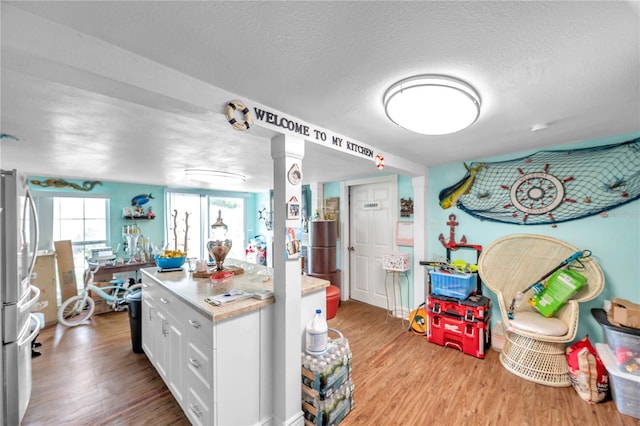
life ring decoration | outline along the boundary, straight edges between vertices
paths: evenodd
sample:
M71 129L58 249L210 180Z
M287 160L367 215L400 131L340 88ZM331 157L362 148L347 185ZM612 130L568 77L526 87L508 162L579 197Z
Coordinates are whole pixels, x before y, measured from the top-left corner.
M253 122L249 108L245 106L243 102L239 100L233 100L228 103L225 108L225 116L227 120L232 126L235 130L242 131L248 130L253 124ZM236 120L235 115L235 111L240 111L244 116L244 121L240 121Z
M294 163L288 172L287 176L288 180L292 185L296 185L296 186L300 184L302 180L302 172L299 167L298 164Z

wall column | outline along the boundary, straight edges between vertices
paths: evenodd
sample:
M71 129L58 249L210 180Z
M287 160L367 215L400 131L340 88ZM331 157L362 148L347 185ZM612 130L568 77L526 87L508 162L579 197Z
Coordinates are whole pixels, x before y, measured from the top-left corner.
M427 207L427 176L412 177L413 192L414 194L414 238L413 275L414 300L412 306L416 307L425 302L426 297L424 288L426 267L419 264L420 261L428 260L426 251L427 243L427 231L426 227L427 221L426 215Z
M300 353L302 347L301 320L301 271L300 260L287 260L285 256L287 228L300 228L300 219L287 220L287 204L293 196L301 203L301 184L294 185L289 182L287 176L292 166L296 163L300 169L304 155L304 139L286 135L278 135L271 140L271 154L274 164L273 253L275 312L273 335L274 341L273 389L274 393L274 425L300 425L304 423L301 401Z

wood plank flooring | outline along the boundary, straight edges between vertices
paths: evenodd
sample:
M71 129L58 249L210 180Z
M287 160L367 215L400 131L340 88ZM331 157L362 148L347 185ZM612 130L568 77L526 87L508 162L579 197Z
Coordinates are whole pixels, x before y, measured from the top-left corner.
M499 362L497 353L489 349L486 358L481 360L452 349L428 343L425 338L408 331L395 318L385 322L386 314L384 310L353 301L342 303L335 318L329 321L329 326L338 329L348 337L353 354L353 380L355 384L355 409L340 423L345 426L368 425L640 425L640 420L619 413L613 401L590 405L583 401L572 388L553 388L528 382L506 371ZM96 315L89 325L72 328L57 326L43 330L38 339L42 356L33 359L34 384L31 402L22 425L188 425L188 421L164 384L144 355L132 353L127 312Z

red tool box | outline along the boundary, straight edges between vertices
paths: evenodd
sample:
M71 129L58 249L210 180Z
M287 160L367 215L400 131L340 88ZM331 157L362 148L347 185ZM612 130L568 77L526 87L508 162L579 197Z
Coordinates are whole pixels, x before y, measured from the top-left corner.
M429 310L428 313L429 325L427 338L429 342L442 346L455 348L466 354L482 359L485 357L485 349L489 344L489 319L490 315L486 313L484 320L467 321L459 316L442 313L437 314Z
M457 316L467 321L485 321L485 317L490 314L490 299L479 294L470 296L466 299L462 300L451 297L431 294L428 298L428 310L434 313L438 314L442 313Z

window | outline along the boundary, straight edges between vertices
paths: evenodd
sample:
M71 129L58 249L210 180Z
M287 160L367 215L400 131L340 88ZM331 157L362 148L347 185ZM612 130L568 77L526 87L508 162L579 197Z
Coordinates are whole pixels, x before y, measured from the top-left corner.
M167 192L166 199L167 210L166 211L166 237L167 245L163 248L172 250L176 249L185 251L185 241L187 245L187 257L203 258L202 254L203 244L203 233L201 216L201 194L187 193Z
M79 288L83 287L83 272L86 266L85 258L89 256L91 248L108 246L109 218L108 219L109 203L108 198L68 197L52 197L52 241L71 240L73 249L74 266L76 273L76 280Z
M216 197L204 194L167 191L166 196L167 215L166 231L167 249L173 249L184 250L185 240L185 232L188 228L186 241L187 245L187 256L202 259L208 259L209 255L206 249L206 242L211 239L211 225L215 223L220 210L224 223L228 226L227 237L231 239L233 243L228 258L244 259L244 251L246 242L245 233L245 200L241 197Z
M217 221L219 211L224 223L228 226L227 238L232 239L232 248L227 256L231 258L240 259L245 259L245 231L244 208L244 199L237 198L209 197L209 227Z

